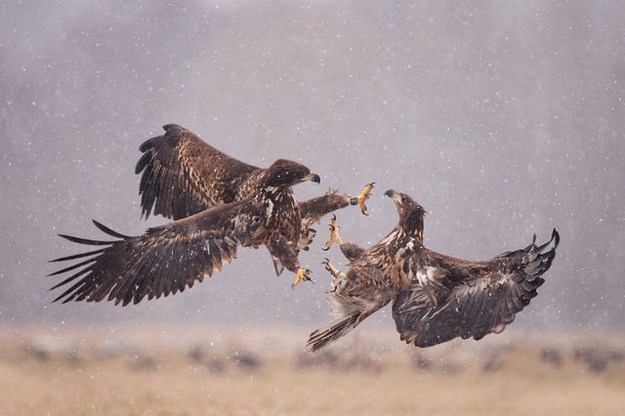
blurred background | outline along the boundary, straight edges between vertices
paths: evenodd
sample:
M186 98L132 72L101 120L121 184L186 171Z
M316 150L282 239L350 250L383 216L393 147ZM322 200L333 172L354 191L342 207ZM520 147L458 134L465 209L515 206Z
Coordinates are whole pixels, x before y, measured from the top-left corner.
M53 1L0 1L0 177L2 248L0 252L0 377L1 414L190 414L293 413L312 414L410 414L417 410L431 414L623 414L622 388L625 384L625 343L622 336L625 298L625 9L618 0L550 1L308 1L266 0L129 2L125 1L61 0ZM425 238L428 248L458 257L481 259L528 245L534 233L545 242L556 227L563 239L539 295L504 334L422 351L400 343L388 309L378 313L335 349L319 356L299 355L309 332L330 318L324 296L331 279L320 263L326 255L342 270L346 265L335 247L327 254L319 250L327 238L325 218L310 252L300 254L302 264L312 269L315 282L291 289L292 275L276 277L267 250L239 250L238 259L208 280L178 295L124 308L108 303L50 304L59 293L47 290L60 279L45 276L56 268L47 261L83 249L56 236L58 232L90 238L102 237L90 220L95 219L125 234L141 234L145 228L166 222L161 218L140 219L138 176L133 173L142 141L162 133L162 124L180 123L215 147L250 164L265 167L278 158L296 159L321 176L322 185L304 184L295 189L300 199L318 196L335 187L354 195L369 181L377 181L366 218L353 207L336 212L344 239L369 247L385 236L397 222L395 210L383 193L390 188L409 193L427 209ZM347 397L372 399L356 403L341 401ZM340 375L354 368L366 376Z
M164 219L141 220L135 164L140 155L137 147L146 139L162 133L161 125L178 122L217 148L252 165L267 166L280 156L300 161L322 176L322 183L297 186L296 192L302 199L323 194L330 186L355 195L370 180L378 183L370 202L371 217L362 217L355 208L337 212L344 238L368 247L381 239L396 223L396 211L383 194L389 187L409 193L427 209L425 244L436 251L477 260L529 244L534 233L545 241L555 226L563 240L540 295L514 324L542 327L622 327L624 322L625 167L625 10L618 1L424 1L233 1L145 2L64 0L52 2L3 2L0 9L0 67L2 139L0 176L3 245L0 255L0 321L14 323L47 320L55 322L177 319L204 322L235 322L244 326L264 322L313 325L328 316L323 294L331 279L321 266L327 221L318 226L319 235L310 253L301 254L302 263L313 269L315 282L290 290L291 275L276 278L267 250L239 250L239 259L211 279L181 295L122 309L109 304L50 305L56 294L46 290L59 279L44 277L55 268L46 261L83 249L56 237L56 232L98 238L92 217L126 234L137 234ZM342 256L334 249L329 256L340 267ZM386 326L391 317L379 317Z

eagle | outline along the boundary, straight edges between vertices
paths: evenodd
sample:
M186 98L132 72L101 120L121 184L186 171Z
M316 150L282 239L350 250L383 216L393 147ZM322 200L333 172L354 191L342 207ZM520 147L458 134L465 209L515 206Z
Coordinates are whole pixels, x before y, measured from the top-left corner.
M310 243L311 235L310 225L327 213L350 204L360 205L362 212L367 211L364 203L373 185L369 184L359 197L350 198L335 191L299 204L294 196L292 186L308 181L319 183L321 177L302 164L281 158L264 170L243 163L218 151L187 130L177 125L166 125L164 135L147 140L139 149L144 153L137 165L137 173L143 172L140 186L143 214L147 219L151 211L174 219L168 224L150 228L141 236L126 236L94 220L95 226L114 240L96 240L60 234L63 238L76 243L100 247L95 250L58 258L52 262L72 262L69 266L49 274L53 276L71 274L50 289L66 289L53 301L112 301L123 306L179 292L208 276L236 257L237 248L266 246L273 260L278 275L286 268L296 274L293 287L303 280L310 280L310 270L301 267L298 258L299 251Z
M166 134L146 140L138 149L143 153L136 165L135 174L141 174L139 193L141 199L142 217L147 219L151 213L175 220L181 219L225 203L231 203L242 199L259 189L259 181L266 170L238 160L212 147L192 132L176 124L163 125ZM299 246L303 250L307 250L316 233L312 226L318 223L324 215L350 205L358 205L363 214L368 215L365 202L369 197L375 182L366 185L361 193L354 197L350 197L336 190L330 189L325 195L305 201L298 202L302 219ZM283 269L282 265L274 259L277 275L281 274Z
M348 333L370 315L392 302L392 314L401 340L419 347L428 347L445 342L457 337L480 339L490 333L499 333L514 320L515 314L521 311L537 294L537 289L545 282L541 276L551 267L559 241L559 233L554 229L549 241L538 247L535 234L531 244L521 249L503 253L488 260L480 261L464 260L435 252L423 246L424 217L426 210L407 194L389 190L384 194L393 200L399 216L399 223L382 241L366 250L352 243L344 243L339 235L335 217L330 224L331 237L326 244L327 248L336 243L349 261L349 270L345 272L338 271L326 258L325 267L334 277L334 291L328 292L328 300L336 317L335 321L311 333L307 345L314 352Z

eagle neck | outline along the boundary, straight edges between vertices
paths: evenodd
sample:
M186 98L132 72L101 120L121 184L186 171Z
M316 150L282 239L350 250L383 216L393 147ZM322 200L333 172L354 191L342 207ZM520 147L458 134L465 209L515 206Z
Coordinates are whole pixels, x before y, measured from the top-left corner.
M405 221L400 222L399 227L400 233L412 238L416 241L414 242L423 245L423 240L424 220L423 216L418 213L415 213L407 217Z
M265 186L264 188L265 194L268 198L273 199L279 199L284 197L285 196L292 195L293 193L290 187Z

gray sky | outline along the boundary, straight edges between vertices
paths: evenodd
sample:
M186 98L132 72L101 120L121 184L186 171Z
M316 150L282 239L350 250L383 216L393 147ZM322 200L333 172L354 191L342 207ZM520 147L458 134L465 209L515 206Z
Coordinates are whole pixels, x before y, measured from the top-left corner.
M517 318L523 326L623 325L625 294L625 175L625 10L619 1L426 1L366 2L360 1L106 2L61 0L56 2L4 2L0 6L1 175L3 248L0 254L0 321L23 322L45 318L71 323L87 319L110 323L128 319L187 319L206 321L316 323L328 318L323 292L331 280L321 265L326 226L323 221L311 252L300 255L302 263L312 268L316 284L290 289L291 275L276 278L266 250L240 250L238 259L212 278L180 295L125 308L104 304L50 305L55 296L46 289L59 280L43 276L55 269L46 260L74 253L78 247L55 236L59 232L98 238L92 217L128 235L163 222L162 218L141 221L135 167L141 142L162 132L161 125L174 122L189 128L215 147L249 163L265 167L280 156L300 161L322 176L322 185L303 184L296 189L301 198L317 196L332 186L354 194L369 180L379 183L370 202L371 217L360 216L355 208L337 212L344 238L368 246L380 240L396 223L396 211L382 192L391 188L409 193L426 208L426 246L459 257L481 259L527 245L535 232L542 242L556 226L563 238L558 254L538 297ZM333 249L328 257L343 267L340 254ZM376 318L391 325L389 315Z

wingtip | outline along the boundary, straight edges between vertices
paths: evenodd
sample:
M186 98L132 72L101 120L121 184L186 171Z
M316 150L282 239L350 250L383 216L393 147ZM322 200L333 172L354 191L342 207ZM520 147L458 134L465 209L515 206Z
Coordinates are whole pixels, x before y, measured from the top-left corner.
M123 239L127 239L130 238L129 236L119 233L104 225L98 221L94 219L92 219L93 224L100 230L105 233L111 236Z
M185 129L181 126L175 123L168 123L170 124L163 125L162 128L168 133L176 131L181 131Z
M72 236L65 234L58 233L57 236L62 237L60 238L66 239L70 241L72 241L73 236Z
M58 303L64 296L65 295L61 295L57 297L50 303ZM61 302L63 303L67 303L67 300L63 301L65 302ZM52 288L48 290L52 290L55 288Z
M551 240L555 241L554 242L554 248L558 246L560 241L560 236L558 232L555 228L553 228Z
M554 228L551 235L550 239L541 245L539 246L534 245L533 251L539 252L543 252L546 250L554 253L559 244L560 238L559 234L555 228Z
M140 218L142 220L147 221L149 218L151 211L144 208L142 211Z

